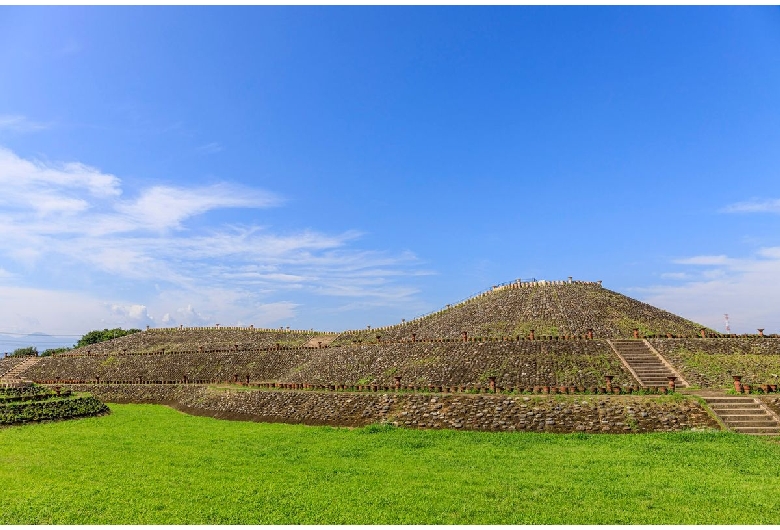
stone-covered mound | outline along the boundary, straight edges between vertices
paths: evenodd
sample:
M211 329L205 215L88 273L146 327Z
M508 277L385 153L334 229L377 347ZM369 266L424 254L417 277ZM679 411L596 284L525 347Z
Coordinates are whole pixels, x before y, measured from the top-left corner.
M152 328L142 332L72 350L71 354L94 353L150 353L162 351L192 351L201 348L208 350L243 350L269 348L278 344L284 347L293 347L302 346L315 339L327 342L335 337L335 333L327 332L292 330L272 330L243 327L209 327L207 328Z
M362 385L370 384L393 385L395 377L400 377L403 385L428 385L484 386L492 376L500 387L527 387L551 385L604 386L604 375L613 375L615 385L632 385L636 383L606 342L600 340L523 341L400 343L367 344L322 348L300 348L276 350L215 351L145 354L99 354L44 357L24 373L25 377L39 382L88 381L136 383L141 382L226 382L235 381Z
M459 338L464 330L472 337L527 337L533 329L536 336L583 336L592 328L595 338L631 338L636 328L642 336L654 335L697 336L703 326L666 311L604 288L597 282L525 282L505 285L441 311L416 320L375 330L358 331L341 334L333 344L346 344L356 340L373 341L379 333L384 340L408 340L414 332L417 339L434 338Z

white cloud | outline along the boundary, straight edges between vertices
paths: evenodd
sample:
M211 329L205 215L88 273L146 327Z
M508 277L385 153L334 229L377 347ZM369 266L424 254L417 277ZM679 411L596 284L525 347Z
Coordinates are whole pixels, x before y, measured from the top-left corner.
M185 307L176 308L173 314L169 313L165 313L160 321L167 327L174 327L177 325L200 326L204 326L213 324L210 317L202 314L196 311L190 303Z
M113 315L123 322L127 324L127 327L136 328L147 325L154 325L154 320L149 314L146 306L141 304L110 304L110 308Z
M737 258L725 256L698 256L674 261L679 264L683 263L692 266L680 279L688 280L678 285L661 285L636 290L644 294L642 300L668 310L717 330L724 331L724 314L729 314L733 333L754 333L757 328L766 328L768 333L780 333L780 307L777 303L780 297L780 247L767 247L757 250L753 256ZM721 265L717 268L710 268L714 265Z
M679 272L671 272L669 273L663 273L659 276L664 279L681 280L686 279L690 277L687 273Z
M674 263L686 265L724 265L729 262L729 258L725 255L720 255L710 256L704 255L706 256L697 256L675 260Z
M33 121L22 115L0 115L0 131L5 130L22 133L33 132L50 128L50 124L47 124Z
M214 154L223 151L224 147L220 143L216 142L212 142L198 147L197 151L203 154Z
M24 333L42 331L53 334L82 334L88 330L125 325L122 316L114 313L112 306L99 297L72 290L45 289L8 286L0 286L0 320L3 324L3 331ZM129 307L130 303L117 301L114 305Z
M752 199L752 200L735 203L727 206L721 210L724 213L775 213L780 214L780 199Z
M161 230L172 228L181 228L181 222L193 216L221 208L264 208L278 205L281 201L278 197L268 192L223 184L218 184L210 186L191 189L163 186L155 186L143 192L136 200L119 203L116 209L130 218L138 226Z
M120 180L116 177L80 163L50 164L39 161L22 159L8 149L0 148L0 188L3 192L0 196L0 205L7 214L24 215L25 225L36 219L56 219L63 216L71 217L90 208L90 201L101 200L116 197L121 194Z
M24 270L14 278L16 285L49 285L37 295L38 300L51 300L49 307L68 312L65 293L79 286L86 294L73 298L74 312L64 319L68 326L77 326L76 314L83 314L88 324L76 330L93 329L103 324L140 326L145 323L197 325L244 322L260 326L294 317L301 303L282 299L285 292L346 297L386 306L407 306L416 290L402 284L410 276L427 272L414 270L418 259L410 251L396 254L352 248L361 235L357 230L328 235L311 229L282 234L262 225L197 227L187 223L194 217L221 208L266 208L280 205L282 200L271 192L224 183L192 187L158 185L126 193L118 177L80 163L53 163L23 159L8 149L0 148L0 234L0 258L14 262ZM38 315L34 306L23 302L26 314ZM48 324L58 328L54 319Z

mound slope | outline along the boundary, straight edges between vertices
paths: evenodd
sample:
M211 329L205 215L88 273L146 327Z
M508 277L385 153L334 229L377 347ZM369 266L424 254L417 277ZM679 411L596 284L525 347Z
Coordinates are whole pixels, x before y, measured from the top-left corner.
M357 339L372 340L380 333L384 339L395 340L408 339L414 333L419 338L458 338L464 330L471 336L490 337L527 337L532 329L536 336L561 336L584 335L590 328L597 338L631 338L635 328L643 335L664 335L668 333L680 336L696 336L703 326L669 312L605 288L596 282L558 282L525 282L504 285L441 311L416 320L374 331L363 331L342 334L335 343L347 343Z

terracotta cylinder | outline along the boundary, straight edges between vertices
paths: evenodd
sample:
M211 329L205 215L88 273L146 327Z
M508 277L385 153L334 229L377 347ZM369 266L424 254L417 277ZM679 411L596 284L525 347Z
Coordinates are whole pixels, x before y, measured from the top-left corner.
M495 393L496 389L496 378L494 377L489 377L489 387L491 392L494 393Z
M671 393L675 392L676 386L676 377L674 376L669 376L668 379L668 388Z
M743 392L743 386L741 382L741 377L743 376L734 375L733 378L734 388L736 392L741 393Z

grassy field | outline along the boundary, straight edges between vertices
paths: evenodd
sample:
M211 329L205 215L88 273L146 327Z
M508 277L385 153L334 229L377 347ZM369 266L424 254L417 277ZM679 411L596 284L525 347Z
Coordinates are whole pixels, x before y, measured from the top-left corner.
M349 524L454 523L492 524L503 523L776 524L780 510L780 446L775 441L726 433L696 433L633 435L562 435L408 430L382 427L347 429L224 421L185 415L166 407L151 405L111 405L111 416L0 429L0 524L55 523L59 524L270 523Z

